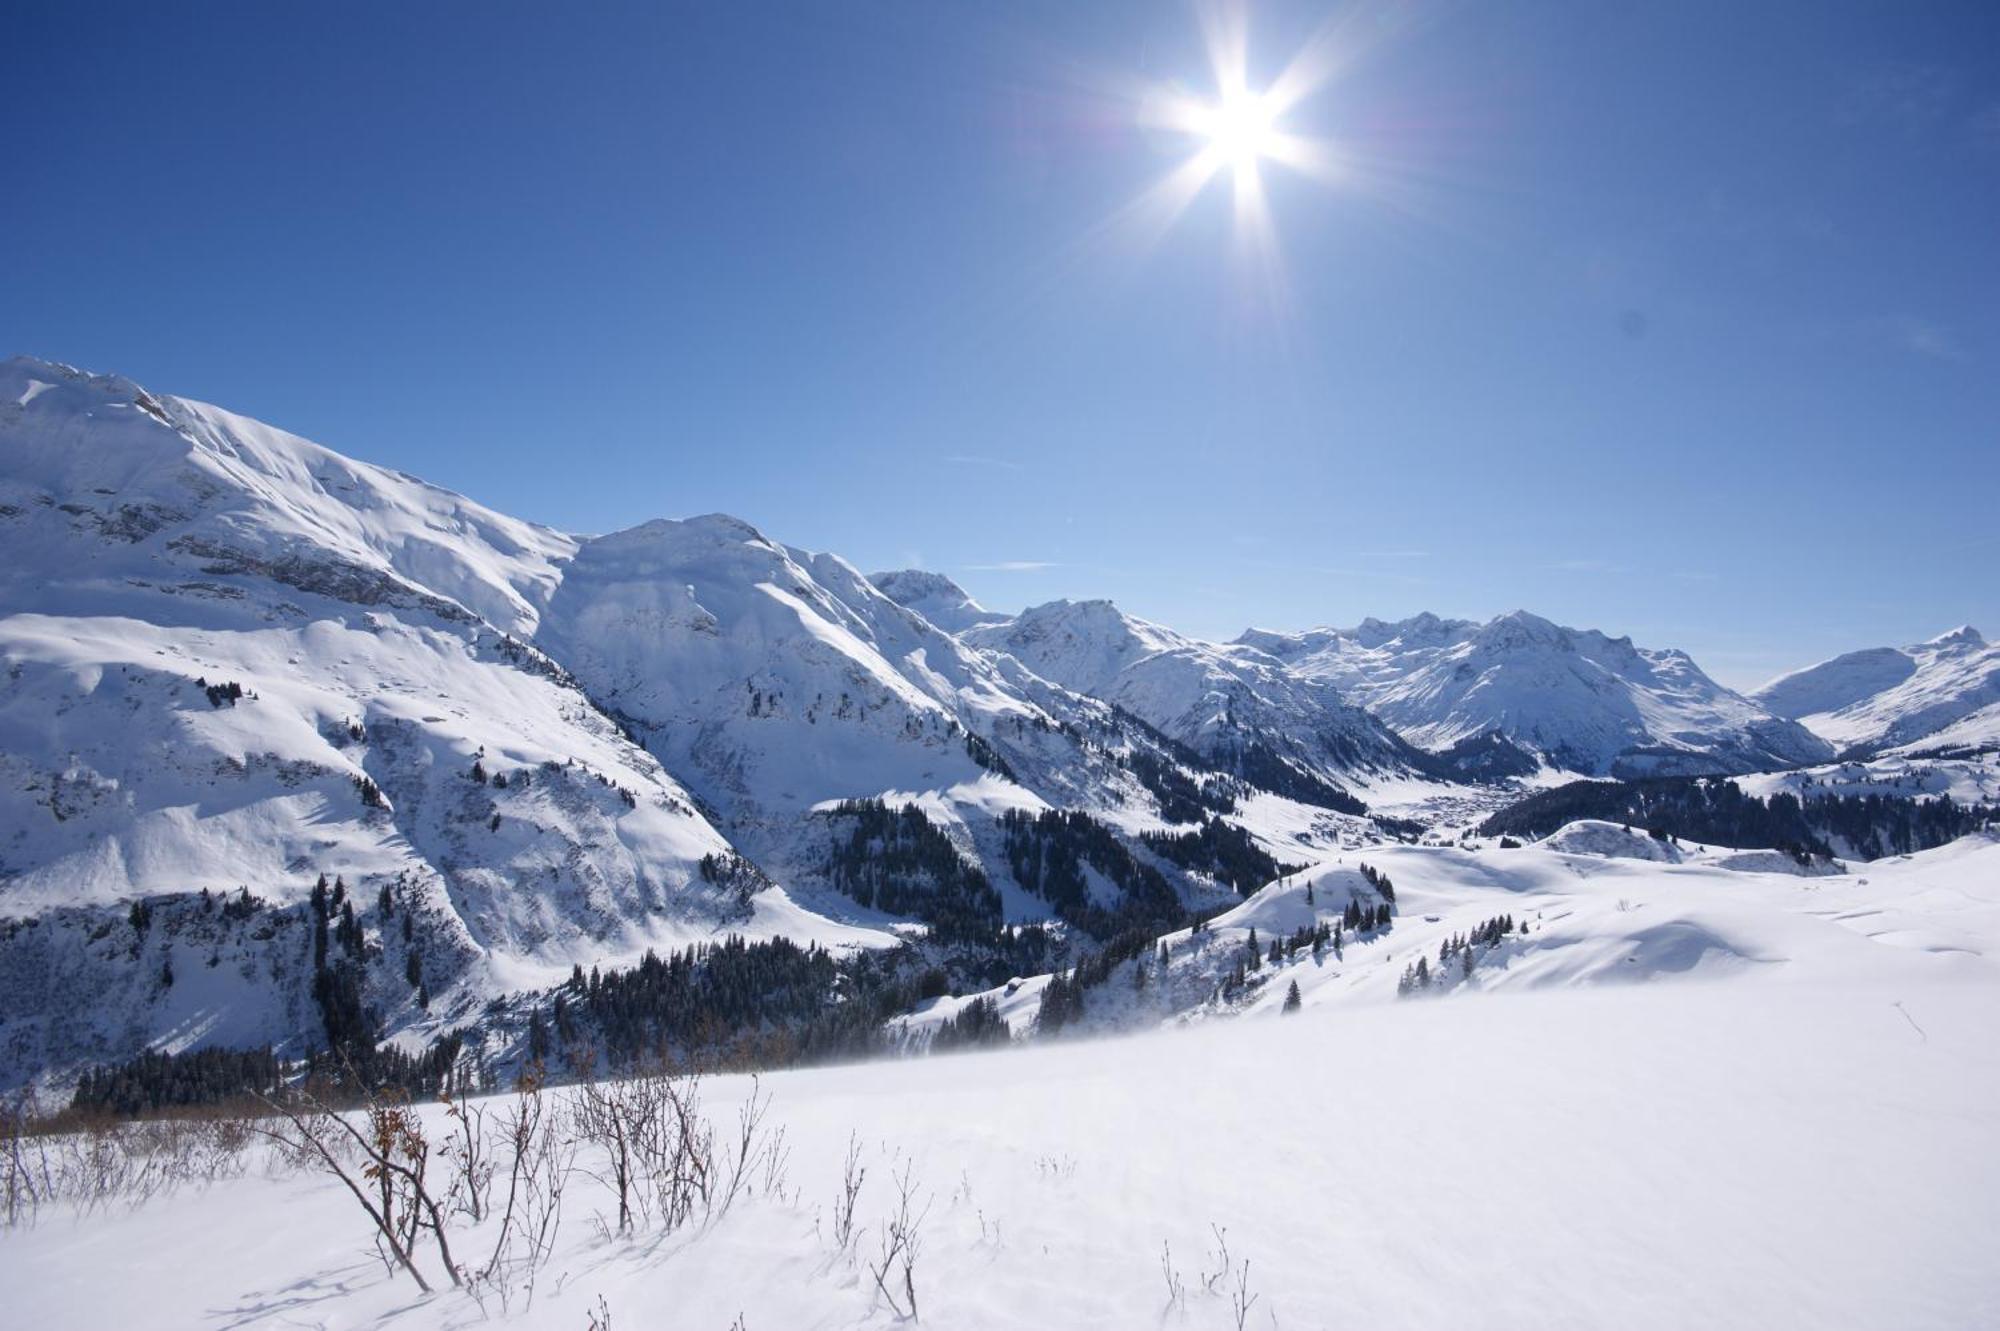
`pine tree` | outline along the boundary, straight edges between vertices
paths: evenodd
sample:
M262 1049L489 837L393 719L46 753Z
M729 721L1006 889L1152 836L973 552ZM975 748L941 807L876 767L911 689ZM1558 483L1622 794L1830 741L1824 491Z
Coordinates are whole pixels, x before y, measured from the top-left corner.
M1289 986L1282 1007L1282 1013L1292 1013L1298 1011L1302 1005L1302 997L1296 981L1294 979Z

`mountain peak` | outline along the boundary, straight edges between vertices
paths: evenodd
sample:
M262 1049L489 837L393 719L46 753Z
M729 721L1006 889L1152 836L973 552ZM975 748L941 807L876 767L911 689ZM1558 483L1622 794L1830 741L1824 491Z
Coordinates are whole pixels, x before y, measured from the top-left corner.
M1571 632L1549 620L1524 610L1516 610L1496 617L1480 628L1474 640L1481 646L1488 649L1509 650L1532 645L1546 646L1566 650L1574 645Z
M972 626L1000 621L1007 617L985 609L948 575L925 569L903 569L879 572L868 576L867 581L893 602L916 613L948 633L957 633Z
M1388 621L1375 617L1367 617L1350 630L1334 631L1367 647L1374 648L1398 641L1414 646L1437 642L1476 626L1467 621L1448 619L1426 610L1400 620Z
M971 596L947 574L919 568L880 571L867 576L868 580L885 593L900 602L902 595L935 596L948 596L956 600L972 601Z
M769 543L768 538L752 524L745 520L726 513L715 512L690 517L683 520L683 524L688 530L711 536L717 539Z
M0 362L0 410L8 406L43 413L94 415L100 407L135 408L160 424L174 426L163 403L138 384L122 376L94 373L68 365L19 354Z
M1970 647L1976 648L1986 646L1986 641L1980 632L1973 626L1965 624L1925 642L1924 646L1935 648Z

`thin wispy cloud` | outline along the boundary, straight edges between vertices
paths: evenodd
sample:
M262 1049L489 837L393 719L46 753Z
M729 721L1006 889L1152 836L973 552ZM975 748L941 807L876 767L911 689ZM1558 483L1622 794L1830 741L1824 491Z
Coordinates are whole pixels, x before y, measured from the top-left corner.
M1059 563L1052 561L1026 560L1009 560L990 563L962 565L964 570L978 572L1003 572L1012 573L1035 572L1060 567Z
M1022 464L1011 460L981 455L961 454L946 455L943 461L956 465L1018 471L1023 469Z
M1596 558L1574 558L1554 562L1544 566L1549 569L1562 572L1597 573L1623 572L1622 566L1607 560Z
M1395 550L1356 551L1354 557L1362 559L1393 559L1397 560L1430 558L1431 551L1416 549L1398 549Z
M1804 326L1805 335L1818 342L1893 349L1908 355L1949 364L1962 363L1969 359L1968 349L1956 330L1949 325L1928 317L1905 312L1816 322Z
M1892 321L1892 333L1899 344L1909 353L1927 358L1956 363L1966 359L1965 351L1951 332L1942 326L1919 318L1904 316Z

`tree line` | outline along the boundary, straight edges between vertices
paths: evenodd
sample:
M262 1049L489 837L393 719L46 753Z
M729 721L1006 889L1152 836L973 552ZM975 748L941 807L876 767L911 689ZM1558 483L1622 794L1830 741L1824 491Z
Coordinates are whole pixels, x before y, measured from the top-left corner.
M1622 781L1578 781L1533 795L1491 816L1479 828L1481 835L1542 837L1577 819L1596 819L1642 828L1659 836L1730 847L1778 849L1802 860L1833 855L1835 839L1865 860L1939 846L2000 820L2000 808L1985 804L1958 804L1946 794L1932 799L1873 793L1859 796L1825 795L1802 800L1790 792L1777 792L1767 800L1750 795L1729 779L1681 777Z

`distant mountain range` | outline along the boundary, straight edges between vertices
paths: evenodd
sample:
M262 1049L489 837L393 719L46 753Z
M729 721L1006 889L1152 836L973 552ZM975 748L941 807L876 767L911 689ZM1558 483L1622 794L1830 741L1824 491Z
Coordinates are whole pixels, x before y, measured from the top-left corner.
M1833 755L1825 741L1710 679L1685 652L1635 647L1629 638L1564 627L1521 610L1481 624L1422 615L1396 623L1369 620L1353 630L1325 629L1292 635L1253 631L1242 639L1283 660L1295 674L1324 682L1369 709L1413 743L1437 750L1493 732L1557 767L1581 773L1626 776L1735 772L1821 761Z
M1852 757L1891 753L1907 756L2000 748L2000 648L1988 643L1975 628L1964 626L1927 642L1903 648L1875 648L1849 653L1780 677L1750 696L1773 714L1796 720Z
M1834 746L1808 729L1713 681L1683 651L1637 648L1629 639L1562 627L1521 610L1481 624L1426 614L1392 624L1370 619L1356 628L1284 633L1252 629L1230 644L1203 643L1124 614L1107 601L1055 602L998 619L932 573L924 584L926 598L978 611L958 636L966 643L1012 656L1045 678L1116 703L1212 758L1247 744L1264 744L1336 780L1382 772L1418 772L1446 779L1471 775L1520 775L1544 765L1580 774L1626 776L1731 773L1816 763L1834 757ZM877 575L889 590L909 585L906 574Z
M725 934L889 950L921 923L1016 947L1015 927L1047 923L1060 956L1233 900L1293 858L1409 835L1413 809L1485 807L1563 775L1737 773L1818 763L1843 750L1995 747L1996 655L1968 629L1918 648L1843 656L1744 697L1714 683L1686 656L1516 613L1481 625L1432 617L1205 643L1090 600L997 614L933 571L863 574L839 557L790 548L739 519L715 514L585 538L554 531L212 406L148 392L130 381L22 358L0 371L0 1072L0 1083L152 1047L310 1043L337 972L384 1032L422 1040L494 1019L510 996ZM1012 964L968 945L928 952L922 964L949 968Z

